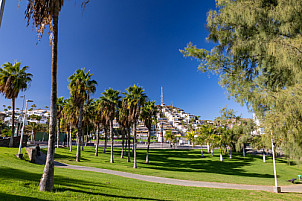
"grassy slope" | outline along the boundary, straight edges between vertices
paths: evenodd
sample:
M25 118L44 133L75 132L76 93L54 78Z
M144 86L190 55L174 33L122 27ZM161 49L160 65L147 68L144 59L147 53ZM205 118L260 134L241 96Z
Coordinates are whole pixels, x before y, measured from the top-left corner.
M229 159L226 155L224 161L220 163L218 149L213 158L210 154L205 153L205 158L200 158L200 150L175 150L171 149L167 150L151 150L150 157L150 164L145 164L145 156L146 150L138 150L138 169L133 169L133 163L127 163L126 158L122 159L120 157L120 149L115 149L115 164L110 164L110 151L108 147L106 155L102 153L103 149L101 147L99 157L94 156L94 147L85 147L85 150L82 154L82 162L79 163L75 162L75 150L71 154L68 149L60 149L56 151L56 160L64 163L110 169L140 174L150 175L163 177L189 180L206 181L243 184L274 185L272 160L269 156L266 163L262 163L262 156L249 155L245 158L238 154L233 154L233 159ZM285 161L281 159L277 159L277 163L278 185L291 185L287 181L288 179L295 178L302 173L302 168L296 165L288 166Z
M159 184L146 182L109 175L97 173L56 168L55 173L55 186L56 190L54 193L44 192L39 192L38 187L40 178L43 170L43 166L30 163L26 161L17 159L14 155L17 151L17 149L0 148L0 199L3 200L256 200L302 200L302 194L286 193L288 194L276 194L267 192L218 189L187 187Z

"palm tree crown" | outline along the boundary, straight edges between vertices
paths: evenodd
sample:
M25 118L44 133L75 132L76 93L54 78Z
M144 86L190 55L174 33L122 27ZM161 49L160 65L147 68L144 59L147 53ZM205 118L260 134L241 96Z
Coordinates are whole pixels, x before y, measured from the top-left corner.
M32 78L33 74L25 72L30 68L27 66L23 66L25 67L20 68L21 64L20 62L16 62L13 64L8 62L2 65L3 67L0 71L0 91L4 94L6 99L12 99L17 98L20 91L24 91L27 89L28 85L32 80Z
M121 96L119 94L121 93L118 91L110 88L108 89L109 90L105 89L105 92L102 93L101 101L102 101L104 105L104 109L103 112L105 116L108 120L112 120L115 118L117 111Z
M154 120L156 120L156 116L158 111L157 112L157 107L155 106L155 102L153 101L147 101L142 108L141 116L140 116L142 120L143 120L146 127L150 130L151 130L151 127Z
M89 70L86 74L85 71L85 69L78 69L78 70L68 78L69 82L70 82L68 86L70 90L71 97L72 97L75 104L75 105L79 107L82 104L84 104L85 100L89 99L89 96L95 92L97 83L95 80L91 80L92 75Z
M130 111L129 117L131 121L132 122L137 121L138 118L140 114L140 107L143 106L147 98L146 94L144 93L144 89L141 87L137 85L133 85L135 86L131 86L126 89L127 92L125 93L128 105L129 113Z

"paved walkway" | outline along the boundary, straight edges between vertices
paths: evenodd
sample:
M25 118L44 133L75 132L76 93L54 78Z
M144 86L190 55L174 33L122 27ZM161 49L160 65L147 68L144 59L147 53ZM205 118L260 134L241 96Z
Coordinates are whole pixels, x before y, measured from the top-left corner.
M179 185L184 186L203 187L212 188L235 189L248 190L252 190L267 191L272 192L273 190L273 186L251 185L235 184L225 183L209 182L197 181L183 180L167 178L151 176L135 174L131 173L124 172L105 169L90 167L71 165L70 165L57 162L55 163L56 167L57 167L69 169L89 171L102 173L115 175L129 178L141 180L151 182L166 184ZM302 184L294 184L296 185L282 186L280 191L285 192L297 192L302 193Z

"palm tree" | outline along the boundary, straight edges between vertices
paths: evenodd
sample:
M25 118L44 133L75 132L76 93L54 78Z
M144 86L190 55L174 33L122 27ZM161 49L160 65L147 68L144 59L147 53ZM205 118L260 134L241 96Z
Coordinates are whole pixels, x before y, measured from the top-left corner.
M126 96L129 112L129 121L132 122L133 126L133 139L134 143L133 143L134 163L134 167L132 168L137 168L136 149L137 142L136 141L136 129L137 121L139 117L141 110L141 108L144 104L147 98L146 94L144 93L144 89L141 87L137 85L133 85L135 86L131 86L126 89L126 93L124 93Z
M98 109L100 113L99 117L98 118L98 119L104 130L104 135L105 133L104 139L105 137L104 148L103 153L106 153L107 144L108 132L109 122L107 120L103 111L105 107L105 103L101 98L98 104Z
M0 69L0 92L4 93L6 99L12 99L12 127L11 136L10 140L9 147L13 147L13 140L15 128L15 99L17 98L20 91L25 91L27 88L30 82L31 82L32 74L25 72L30 68L27 66L23 66L25 67L20 68L21 64L20 62L16 62L13 64L8 62L4 64L3 63L3 68Z
M60 119L62 118L63 114L63 110L65 103L64 97L59 97L61 98L57 98L57 104L56 102L57 112L57 148L59 148L59 143L60 127Z
M78 69L77 71L68 78L69 82L68 88L69 86L71 96L75 105L79 112L78 117L78 123L77 130L78 128L77 137L77 148L76 161L79 162L80 160L80 148L82 129L83 114L83 110L84 102L89 99L89 95L94 93L96 91L96 87L97 83L95 80L91 80L92 75L89 70L86 74L84 69Z
M199 145L200 143L201 149L201 157L203 157L203 148L202 150L203 143L207 143L207 146L209 142L209 138L212 133L212 127L209 125L201 125L201 127L196 131L198 135L196 139L196 141Z
M113 128L113 121L116 116L117 116L118 108L119 103L121 96L119 96L120 92L110 88L108 89L109 90L105 89L105 92L102 93L103 97L102 95L101 99L104 105L103 112L104 115L107 121L108 122L109 122L110 135L111 139L111 152L110 163L114 163L113 156L113 143L114 139Z
M54 188L54 157L55 147L56 115L57 87L57 55L58 33L58 21L59 13L64 2L63 0L58 1L54 0L48 0L44 1L40 0L29 0L27 8L25 12L29 24L30 19L34 20L33 21L33 25L38 29L38 33L41 37L46 26L49 25L51 30L52 38L51 42L52 44L52 65L51 98L50 111L49 132L48 149L46 162L42 177L40 183L40 191L52 191Z
M150 135L152 124L155 120L156 121L157 116L156 116L158 111L154 101L147 101L143 107L142 106L141 118L143 121L148 130L148 143L147 148L146 163L149 163L149 153L150 139Z
M258 150L262 149L263 159L264 164L266 161L265 151L266 143L265 144L266 138L265 140L266 136L264 135L256 135L252 137L252 140L251 144L254 149Z
M87 146L87 142L89 133L89 127L93 121L94 119L94 99L89 99L84 103L83 110L83 127L86 127L86 135L85 146ZM83 146L85 133L83 128L82 133L82 152L83 150Z
M213 134L209 137L211 137L212 154L213 156L213 150L215 147L219 147L220 149L220 161L223 161L222 152L222 144L223 144L222 140L222 136L217 134Z
M100 125L102 122L102 117L103 119L102 113L101 100L99 99L95 99L97 100L94 100L92 104L93 108L92 110L93 114L92 116L94 125L96 129L96 143L95 152L95 156L98 156L99 137L99 129Z
M70 153L72 150L72 128L76 128L78 121L77 117L78 115L78 111L76 109L76 105L75 107L74 102L72 98L68 99L66 99L64 109L63 107L63 112L67 122L68 122L69 130L69 137ZM68 128L67 129L68 131Z
M216 136L215 140L216 144L220 149L220 161L223 161L222 150L223 147L225 151L225 149L226 144L227 146L226 137L228 134L228 132L226 128L224 127L219 127L217 128L216 129Z
M194 148L194 138L196 134L197 133L193 130L189 130L186 134L186 138L189 142L190 145L191 143Z
M236 133L237 127L239 126L235 125L234 124L233 128L229 129L226 130L225 140L225 144L227 145L229 149L230 159L232 159L232 151L234 151L236 147L236 143L237 143L240 136L240 135Z
M64 0L29 0L25 14L28 21L28 26L31 19L33 20L33 25L37 28L39 37L42 37L44 29L48 25L50 26L52 49L52 65L51 98L50 113L49 132L48 149L46 162L42 177L40 183L40 191L52 191L54 187L54 159L55 143L56 119L56 111L57 89L57 63L58 27L58 23L59 13L64 2ZM83 5L89 2L89 0L84 0Z
M169 143L169 144L172 149L172 143L175 139L175 135L173 134L172 130L167 130L165 133L165 140L170 142Z
M40 130L42 129L42 128L41 124L38 123L34 121L30 122L29 123L29 127L30 127L32 131L31 140L32 141L35 143L35 133ZM37 115L31 115L28 117L32 120L37 120L38 122L40 121L42 117Z
M125 145L125 137L129 132L130 134L130 126L131 126L129 121L128 120L129 111L127 108L127 103L125 102L126 100L124 97L122 101L120 101L118 116L118 118L117 119L121 129L122 139L122 146L121 157L122 159L125 153L126 155L126 149L124 145ZM130 161L130 156L129 156L128 161L129 163ZM130 151L130 148L129 146L129 150ZM129 138L128 140L130 140ZM129 154L131 153L129 152ZM127 143L127 140L126 141Z
M119 117L118 119L119 123L124 131L125 131L125 135L127 135L127 137L128 143L126 143L128 147L128 160L126 161L130 162L130 135L131 121L130 121L128 105L127 99L125 96L122 100L121 105L119 109ZM121 158L123 158L123 154L122 152L121 154ZM122 147L124 146L122 143ZM126 146L125 151L127 148ZM123 152L123 150L121 151Z

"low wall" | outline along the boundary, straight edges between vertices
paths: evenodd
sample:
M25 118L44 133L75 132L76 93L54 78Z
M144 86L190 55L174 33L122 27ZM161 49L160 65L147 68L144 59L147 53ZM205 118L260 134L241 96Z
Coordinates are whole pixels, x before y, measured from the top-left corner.
M8 139L0 139L0 147L9 147L9 144L10 138L6 138ZM20 136L16 136L18 137L14 137L13 140L13 147L19 147L20 141ZM29 136L25 135L23 137L22 147L26 147L28 139L28 137Z

